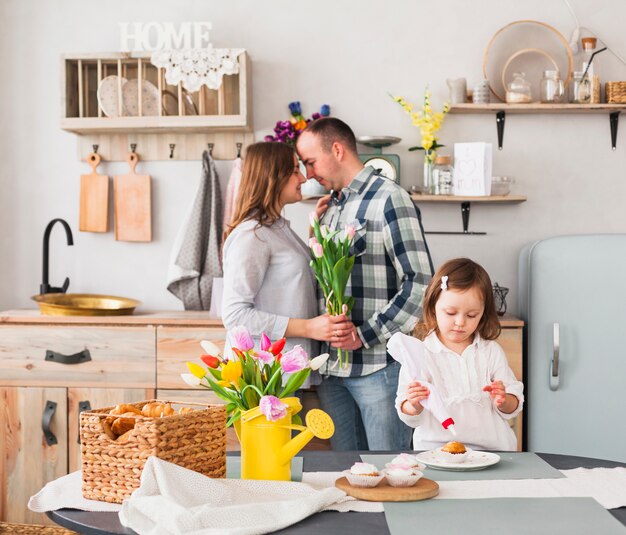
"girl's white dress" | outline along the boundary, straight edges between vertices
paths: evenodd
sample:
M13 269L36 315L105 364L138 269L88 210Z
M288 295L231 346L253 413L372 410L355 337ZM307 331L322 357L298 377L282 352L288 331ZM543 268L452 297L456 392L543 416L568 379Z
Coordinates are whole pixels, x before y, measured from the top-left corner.
M512 451L516 450L517 441L508 421L517 415L522 409L524 399L522 382L517 380L509 366L504 351L497 342L484 340L476 333L473 342L460 355L445 347L434 332L425 337L424 367L421 379L429 382L437 388L455 423L456 437L442 427L426 408L420 415L410 416L401 412L400 407L406 396L408 384L414 381L403 365L400 372L396 401L396 409L401 420L415 429L413 437L414 450L431 450L453 440L461 442L471 449ZM518 407L513 413L505 414L496 409L488 392L482 392L483 387L495 380L500 380L504 383L506 392L515 395L519 401Z

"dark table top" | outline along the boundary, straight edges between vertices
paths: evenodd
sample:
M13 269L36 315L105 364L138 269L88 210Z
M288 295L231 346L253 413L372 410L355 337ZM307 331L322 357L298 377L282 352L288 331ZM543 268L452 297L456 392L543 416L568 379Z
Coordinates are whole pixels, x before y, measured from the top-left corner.
M333 511L325 511L313 515L292 526L276 532L282 534L310 535L351 533L358 530L359 535L384 535L389 533L384 513L340 513ZM62 509L46 513L57 524L85 535L105 535L136 534L133 530L125 528L120 524L117 512L89 512L70 509ZM360 453L394 453L392 452L363 452L301 451L298 455L304 458L303 471L341 471L360 459ZM564 470L582 467L586 468L607 467L626 467L625 463L564 455L538 453L538 455L556 469ZM626 525L626 506L608 511L624 525Z

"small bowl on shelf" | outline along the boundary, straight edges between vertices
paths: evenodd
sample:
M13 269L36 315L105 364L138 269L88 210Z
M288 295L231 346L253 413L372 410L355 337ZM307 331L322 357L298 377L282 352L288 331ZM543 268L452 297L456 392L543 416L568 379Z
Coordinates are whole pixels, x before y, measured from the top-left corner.
M491 196L505 196L509 194L511 190L511 186L515 181L513 177L505 176L493 176L491 180Z

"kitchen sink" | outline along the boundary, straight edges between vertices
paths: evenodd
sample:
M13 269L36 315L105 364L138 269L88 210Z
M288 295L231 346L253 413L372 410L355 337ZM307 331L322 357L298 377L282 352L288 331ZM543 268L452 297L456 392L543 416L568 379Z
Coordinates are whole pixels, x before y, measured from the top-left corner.
M33 296L32 298L39 306L40 312L45 315L62 316L110 316L129 315L133 314L134 310L141 302L130 298L116 296L93 294L82 294L48 293Z

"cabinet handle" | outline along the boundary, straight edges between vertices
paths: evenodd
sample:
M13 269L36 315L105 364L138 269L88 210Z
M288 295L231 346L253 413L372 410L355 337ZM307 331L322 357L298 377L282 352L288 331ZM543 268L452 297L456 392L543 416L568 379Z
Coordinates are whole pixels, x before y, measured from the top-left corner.
M550 365L550 372L549 383L551 391L556 391L559 386L559 367L560 345L560 328L559 323L553 323L553 356Z
M80 436L80 416L81 412L91 410L91 408L90 401L86 400L84 401L79 401L78 404L78 439L77 441L79 445L81 443Z
M66 355L50 350L46 350L45 361L58 362L64 364L78 364L83 362L92 361L88 348L84 350L79 352L71 355Z
M44 411L42 417L42 429L48 446L56 445L58 442L56 437L50 429L50 424L53 417L56 411L57 403L52 401L46 401Z

